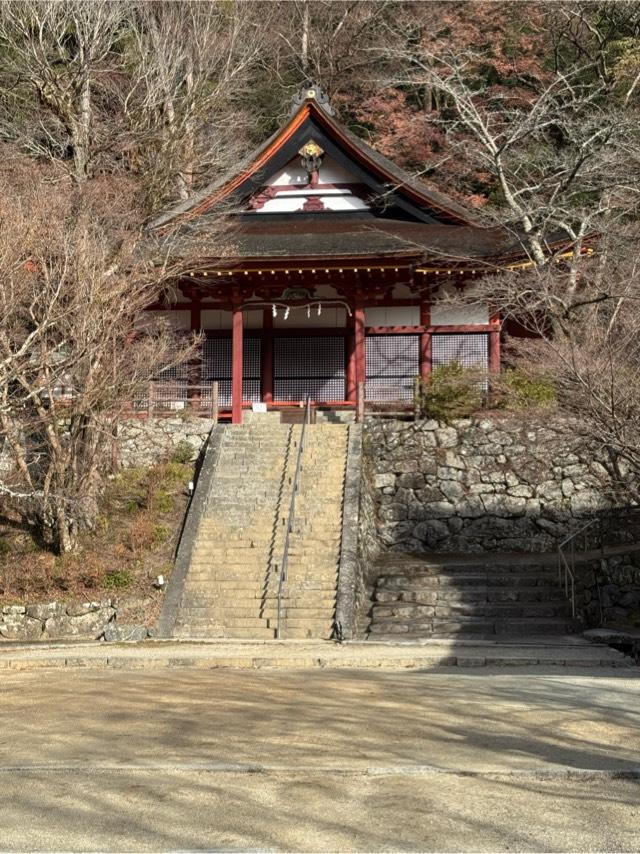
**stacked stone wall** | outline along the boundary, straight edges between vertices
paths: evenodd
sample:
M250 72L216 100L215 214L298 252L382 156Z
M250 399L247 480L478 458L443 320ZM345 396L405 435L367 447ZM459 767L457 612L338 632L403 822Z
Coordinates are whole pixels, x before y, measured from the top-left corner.
M114 641L141 640L147 637L149 633L146 626L129 622L132 615L138 616L148 608L150 601L127 598L108 598L95 601L59 602L5 605L0 607L0 641L33 641L63 639L102 639Z
M640 551L636 550L625 554L605 555L602 559L584 564L578 564L576 568L576 603L578 615L586 627L595 627L603 624L633 626L640 628Z
M448 424L426 420L414 422L371 420L365 426L365 456L373 478L378 537L386 548L414 551L467 552L504 551L545 551L555 547L558 540L579 527L579 520L605 510L615 502L613 486L600 452L587 446L572 421L557 417L534 420L529 415L478 419L461 419Z
M150 466L171 458L178 446L187 443L192 447L191 461L196 461L215 423L212 419L180 417L166 418L133 419L122 421L119 426L116 446L118 461L123 467L135 467Z

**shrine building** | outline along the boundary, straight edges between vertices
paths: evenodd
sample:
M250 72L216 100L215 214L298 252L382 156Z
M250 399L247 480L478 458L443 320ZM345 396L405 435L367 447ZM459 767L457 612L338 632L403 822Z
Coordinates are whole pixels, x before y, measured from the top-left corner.
M164 314L176 329L202 331L205 337L199 362L168 371L168 377L186 398L195 392L204 396L217 381L221 415L241 424L244 410L262 402L269 410L297 406L309 396L316 407L355 409L359 393L367 406L412 402L414 378L450 361L495 372L500 368L501 320L488 304L453 305L437 298L471 286L473 281L489 271L526 264L521 243L505 229L481 227L462 205L430 189L371 148L337 121L324 93L311 83L299 93L287 123L232 172L158 218L149 228L152 234L196 235L205 249L184 258L184 272L176 283L177 299L151 308ZM206 252L207 233L218 234L221 219L229 224L226 253Z

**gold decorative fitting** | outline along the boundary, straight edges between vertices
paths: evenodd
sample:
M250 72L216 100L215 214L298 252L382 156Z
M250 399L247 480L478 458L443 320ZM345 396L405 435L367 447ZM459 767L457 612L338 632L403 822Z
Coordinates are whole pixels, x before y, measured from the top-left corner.
M311 99L315 99L316 97L316 90L312 88L311 88L309 89L308 89L306 94L307 98Z
M301 157L308 158L320 158L324 153L324 151L318 143L317 143L312 139L305 143L298 152Z

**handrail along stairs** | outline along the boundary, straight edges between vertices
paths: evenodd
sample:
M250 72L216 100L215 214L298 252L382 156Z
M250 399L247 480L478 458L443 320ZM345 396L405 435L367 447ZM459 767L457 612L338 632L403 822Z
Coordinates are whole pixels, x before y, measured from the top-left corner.
M302 455L304 451L307 425L310 421L311 399L308 395L305 402L305 411L299 443L289 511L286 526L282 560L280 568L277 603L277 615L276 638L281 639L281 620L282 598L287 575L289 552L289 543L295 519L296 498L299 487L302 468Z
M601 520L597 518L592 518L577 530L563 540L558 545L558 583L563 586L563 571L565 594L571 600L572 612L572 619L575 620L576 612L575 587L575 545L578 537L583 534L583 550L586 551L586 545L587 531L598 522L600 530L600 548L603 549L601 524Z

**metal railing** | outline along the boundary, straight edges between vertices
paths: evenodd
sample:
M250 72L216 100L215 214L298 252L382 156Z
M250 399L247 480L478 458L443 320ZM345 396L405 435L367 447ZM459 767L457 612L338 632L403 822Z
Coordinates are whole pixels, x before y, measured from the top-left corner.
M558 545L558 580L560 585L564 587L566 597L570 599L572 610L572 619L576 618L576 600L575 589L576 541L582 536L583 553L587 551L587 540L588 532L597 524L599 531L599 548L603 549L601 519L596 517L589 520L577 530L563 540Z
M290 538L295 520L296 497L299 487L302 468L302 457L304 450L307 426L310 420L311 400L308 395L305 402L305 412L300 437L288 516L286 524L283 554L280 566L277 600L277 615L276 638L281 639L281 621L282 599L287 576Z

